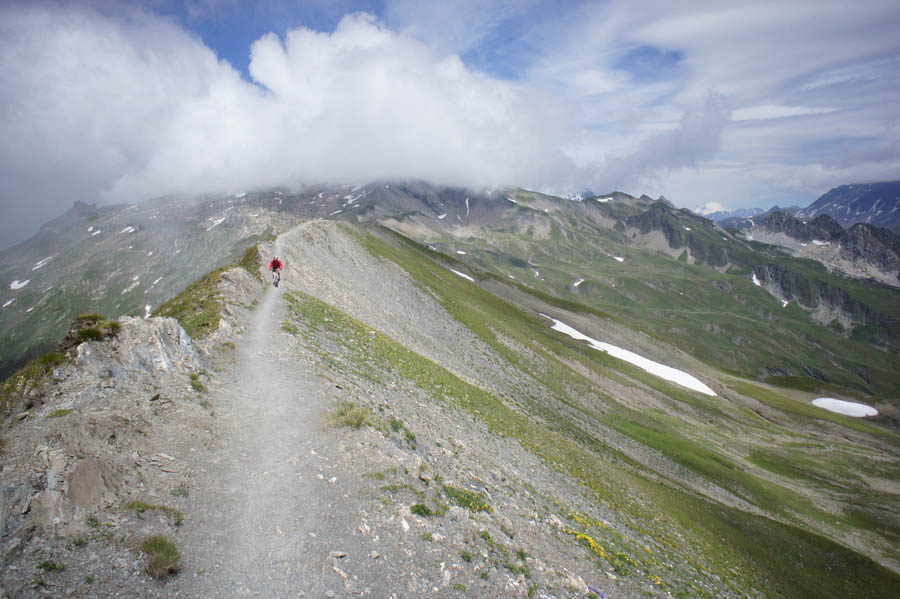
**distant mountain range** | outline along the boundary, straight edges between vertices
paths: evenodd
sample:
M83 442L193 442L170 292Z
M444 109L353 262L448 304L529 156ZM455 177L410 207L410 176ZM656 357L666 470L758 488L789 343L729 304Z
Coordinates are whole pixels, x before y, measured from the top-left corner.
M900 181L844 185L832 189L809 206L797 212L796 217L806 220L810 220L822 214L827 214L836 220L841 226L846 228L856 223L863 222L900 232Z
M900 181L878 183L841 185L830 190L807 207L794 206L786 208L775 206L767 211L757 208L731 210L716 202L708 203L693 210L696 214L722 224L722 226L740 229L749 228L753 225L745 220L761 215L769 214L777 211L794 215L802 221L810 221L821 215L829 215L843 228L848 228L857 223L865 223L889 229L900 234Z
M730 218L743 218L755 216L766 211L760 208L742 208L731 210L716 202L710 202L693 210L696 214L717 222Z

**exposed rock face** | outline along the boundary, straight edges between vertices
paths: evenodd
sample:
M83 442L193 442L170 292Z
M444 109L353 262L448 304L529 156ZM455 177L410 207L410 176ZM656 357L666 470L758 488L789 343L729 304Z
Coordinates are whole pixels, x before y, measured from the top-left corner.
M809 222L805 222L784 212L776 211L757 219L757 224L752 233L755 239L785 246L794 250L801 256L817 259L830 268L861 278L873 278L889 284L897 285L900 280L900 236L887 229L864 223L856 224L846 231L829 214L821 214Z
M874 308L854 298L844 289L819 279L808 277L775 264L765 264L754 268L753 274L765 289L783 301L794 301L811 312L814 319L824 325L837 320L845 329L850 330L859 325L874 325L875 336L887 343L889 338L899 332L896 322L880 313Z

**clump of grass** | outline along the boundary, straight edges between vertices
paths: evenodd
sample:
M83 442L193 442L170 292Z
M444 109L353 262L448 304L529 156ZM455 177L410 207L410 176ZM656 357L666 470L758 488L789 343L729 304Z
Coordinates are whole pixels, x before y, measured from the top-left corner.
M237 263L237 265L243 268L249 273L261 281L265 280L260 272L260 268L262 265L262 257L260 253L258 245L253 245L247 248L247 249Z
M88 542L87 538L79 536L72 539L72 544L74 547L78 547L78 548L86 546Z
M341 402L336 409L326 415L326 420L336 427L349 427L357 430L372 423L371 412L369 408L364 406L358 406L352 402Z
M390 427L393 432L400 432L404 427L404 423L400 420L396 418L390 418Z
M225 269L220 268L212 271L187 287L184 291L162 305L154 312L154 316L174 317L192 338L201 338L215 331L218 327L224 305L218 287Z
M189 490L187 486L183 484L180 484L175 487L171 491L174 496L183 498L189 496Z
M437 515L437 513L423 503L418 503L414 504L410 507L410 511L414 514L424 517L431 517Z
M138 500L134 500L126 504L124 508L135 510L140 517L147 511L160 511L166 514L174 526L180 525L183 520L183 514L178 510L169 506L150 504L146 502Z
M460 554L461 558L467 563L472 561L472 556L471 552L467 550L463 550Z
M76 334L76 339L80 342L95 341L102 340L104 336L99 327L94 326L79 330Z
M426 541L431 542L433 541L433 536L432 532L428 531L427 531L422 534L422 539Z
M72 409L58 409L51 412L46 416L49 418L58 418L66 416L70 414L75 410Z
M481 493L464 489L450 485L444 485L443 489L450 502L465 508L472 512L477 512L482 511L489 512L493 511L485 496Z
M37 568L44 571L49 573L56 572L56 573L65 571L66 567L66 564L62 562L57 562L50 560L46 560L41 562L37 566Z
M467 586L465 584L461 583L454 583L453 588L454 590L459 591L465 591L467 590Z
M198 392L202 393L207 391L207 387L201 382L198 374L193 371L190 375L190 384L193 389Z
M181 567L180 562L180 553L175 544L166 537L162 535L157 535L146 538L138 547L138 550L148 556L148 562L145 571L156 579L163 579L172 574L178 573Z
M54 351L28 361L24 366L10 376L0 384L0 410L4 415L8 415L16 404L20 400L33 390L40 390L43 386L45 377L57 367L67 362L67 354L62 351Z

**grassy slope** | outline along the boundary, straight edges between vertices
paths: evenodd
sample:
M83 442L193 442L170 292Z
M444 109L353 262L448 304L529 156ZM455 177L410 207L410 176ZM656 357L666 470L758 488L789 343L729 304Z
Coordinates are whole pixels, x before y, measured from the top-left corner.
M401 265L422 285L436 295L448 310L494 348L526 378L532 378L552 394L553 403L541 397L498 398L471 387L452 395L454 401L488 423L498 434L512 436L551 465L574 476L595 492L598 501L617 510L635 531L643 527L650 543L673 560L688 560L690 571L730 572L735 591L749 586L768 596L811 596L846 596L860 593L864 587L869 596L891 596L900 582L899 577L869 559L822 536L817 529L837 538L851 530L883 541L892 537L894 510L872 509L864 519L848 508L838 515L827 513L794 489L799 480L812 494L820 491L817 475L802 466L792 473L791 485L781 484L772 471L782 467L777 454L760 454L764 447L733 447L737 434L716 446L703 442L709 430L685 432L678 403L706 412L715 420L710 428L732 429L758 437L770 428L767 422L743 406L682 391L549 330L542 320L512 306L436 264L419 245L394 239L391 244L368 236L362 240L371 251ZM661 483L658 473L650 473L606 444L600 431L609 426L665 454L668 458L756 505L778 521L717 504L688 491L674 479ZM650 385L671 410L642 412L626 409L595 384L568 367L571 360L600 376ZM826 432L772 426L768 434L803 442ZM868 488L841 485L836 495L849 506L865 504ZM497 340L499 332L532 351L541 362L537 365ZM697 594L683 572L669 583L687 596ZM896 475L895 462L867 467L886 479ZM602 402L604 412L589 408L582 398L589 396ZM839 458L867 449L844 443ZM806 565L798 570L783 568L787 556ZM628 556L653 572L653 563L644 564L639 552ZM897 436L875 427L896 448ZM851 419L836 417L840 427L850 425ZM740 453L753 454L756 463L740 458ZM817 419L805 418L804 425L816 426ZM828 464L817 464L820 470L832 471Z
M610 238L610 230L593 224L589 209L582 214L558 219L542 213L536 217L552 222L550 237L543 239L513 227L483 233L491 238L489 244L476 237L453 242L430 241L439 247L466 249L469 262L504 282L515 281L535 290L609 314L639 330L679 346L692 355L708 363L750 378L786 374L824 380L849 390L896 400L900 395L900 372L896 367L896 352L878 349L870 343L871 332L860 326L849 339L841 331L815 324L808 313L794 303L785 308L775 298L752 283L747 265L754 263L773 263L821 280L882 311L887 319L900 319L899 292L828 274L819 263L791 258L774 246L747 244L727 238L680 213L666 218L683 220L692 235L708 244L720 244L738 264L722 274L709 267L690 265L648 250L621 244ZM586 280L576 289L571 284L578 277ZM614 260L613 256L625 257L624 264Z

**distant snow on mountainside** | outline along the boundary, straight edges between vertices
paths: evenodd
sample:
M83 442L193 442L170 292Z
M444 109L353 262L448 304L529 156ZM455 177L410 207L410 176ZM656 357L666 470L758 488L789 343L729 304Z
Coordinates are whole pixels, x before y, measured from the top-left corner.
M862 222L897 231L900 221L900 181L843 185L830 190L809 206L797 212L796 217L803 219L812 219L823 214L829 215L845 228L849 228L853 224Z

